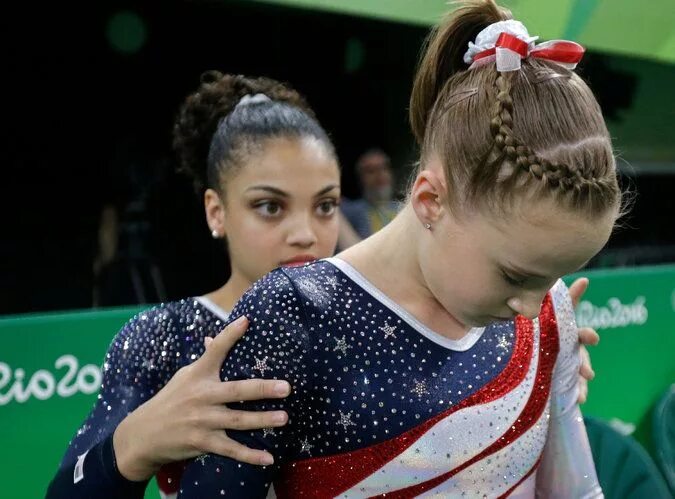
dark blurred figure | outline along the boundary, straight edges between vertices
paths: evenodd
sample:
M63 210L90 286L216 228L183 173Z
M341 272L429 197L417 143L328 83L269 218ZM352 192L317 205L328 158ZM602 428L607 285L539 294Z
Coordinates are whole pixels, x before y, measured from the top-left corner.
M378 231L390 222L399 211L400 203L394 199L394 180L390 158L385 152L377 148L373 148L362 154L357 160L355 166L361 189L362 198L354 200L344 199L341 204L341 211L359 238L363 239ZM341 248L349 247L351 241L344 241L341 236L340 243Z
M159 166L155 167L152 162L140 161L130 161L118 168L123 174L114 195L102 208L98 232L98 248L93 263L94 283L92 297L93 307L163 302L167 299L161 272L156 260L152 234L151 194L159 181L161 170Z

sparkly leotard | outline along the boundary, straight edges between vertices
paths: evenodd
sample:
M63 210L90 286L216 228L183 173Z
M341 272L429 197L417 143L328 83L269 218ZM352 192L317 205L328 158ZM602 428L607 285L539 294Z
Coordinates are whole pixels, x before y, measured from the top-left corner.
M126 416L157 393L180 368L196 360L203 351L203 338L216 336L225 326L229 314L206 298L197 297L164 304L138 314L127 323L112 341L103 366L103 380L96 404L70 443L59 469L47 492L48 498L142 498L147 482L130 482L117 471L111 437L119 424ZM157 480L162 497L175 497L183 464L175 463L164 467L158 474Z
M405 312L344 261L334 258L296 269L278 269L257 283L232 311L233 318L245 313L252 322L249 331L228 356L220 373L223 380L264 377L287 379L295 389L287 400L243 403L240 408L251 410L286 409L290 419L287 427L250 432L227 432L232 437L248 445L267 449L275 455L276 464L265 468L237 463L227 458L210 455L191 461L183 476L178 497L266 497L271 486L278 497L501 497L554 497L602 497L583 424L576 402L579 360L577 331L569 295L560 281L547 296L537 322L521 318L472 330L459 341L452 341L432 331Z
M546 296L539 319L533 322L523 318L474 329L459 341L450 340L425 327L393 302L344 261L335 258L294 269L277 269L254 285L231 312L232 319L244 314L250 318L250 329L230 353L221 370L221 379L274 378L289 380L294 391L287 399L230 404L233 408L249 410L285 409L290 415L287 427L248 432L228 431L229 436L247 445L269 450L277 459L273 466L264 467L242 464L221 456L204 455L188 463L178 489L179 498L208 497L261 498L275 494L281 498L312 497L530 497L602 497L577 403L578 341L571 302L561 281ZM118 422L107 422L106 410L133 410L124 402L125 390L142 390L144 400L167 382L173 372L153 368L168 355L177 357L175 369L202 354L202 338L172 338L148 346L143 340L157 335L143 333L141 327L126 340L114 342L101 396L85 432L111 433ZM76 437L73 457L91 444ZM126 366L120 373L114 359L125 360ZM133 378L141 387L124 387ZM182 345L172 351L171 343Z

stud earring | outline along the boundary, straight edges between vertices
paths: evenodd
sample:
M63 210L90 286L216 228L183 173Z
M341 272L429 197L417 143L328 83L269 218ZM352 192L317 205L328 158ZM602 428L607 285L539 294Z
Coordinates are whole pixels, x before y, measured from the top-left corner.
M220 236L219 232L215 229L213 229L211 233L213 239L218 239Z
M431 226L432 227L430 223L425 223L424 226L427 230L431 230Z

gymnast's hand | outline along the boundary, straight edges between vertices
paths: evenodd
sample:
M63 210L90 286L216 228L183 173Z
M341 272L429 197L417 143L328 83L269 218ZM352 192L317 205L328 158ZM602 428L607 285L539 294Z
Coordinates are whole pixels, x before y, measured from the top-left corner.
M586 402L588 393L588 382L596 376L591 365L590 354L584 345L597 345L600 339L598 334L593 328L587 327L581 327L578 331L579 340L581 344L580 352L581 360L579 382L579 394L578 401L581 405ZM589 280L586 278L579 278L570 286L569 290L574 307L576 307L589 285Z
M213 453L251 464L264 465L273 463L272 455L264 451L251 449L229 438L223 429L245 430L284 426L289 418L284 411L273 411L256 413L229 409L225 404L229 402L287 397L290 392L290 385L286 381L264 380L247 380L224 382L220 380L221 365L232 347L242 337L248 326L246 317L240 317L214 338L205 340L206 351L197 361L180 369L157 394L128 415L115 430L113 442L118 468L121 474L129 480L138 481L149 479L166 463L184 460L205 453Z

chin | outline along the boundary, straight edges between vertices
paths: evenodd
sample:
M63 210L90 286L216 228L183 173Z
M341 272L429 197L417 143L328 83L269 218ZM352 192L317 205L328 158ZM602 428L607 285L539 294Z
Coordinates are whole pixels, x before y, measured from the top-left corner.
M490 316L484 316L482 317L478 317L468 318L463 322L467 327L471 327L475 328L480 327L484 327L495 322L497 322L496 319Z

